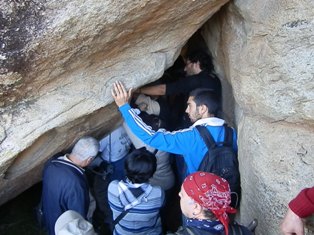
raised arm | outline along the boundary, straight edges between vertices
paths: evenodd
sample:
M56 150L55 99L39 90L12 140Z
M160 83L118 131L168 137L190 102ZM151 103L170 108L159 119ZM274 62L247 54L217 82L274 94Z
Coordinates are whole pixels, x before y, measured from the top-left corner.
M112 94L115 101L118 106L121 113L126 123L133 133L146 144L155 148L165 151L178 154L183 154L186 150L186 146L190 144L193 135L192 130L188 129L181 131L173 132L169 132L161 130L155 131L149 126L145 124L142 120L137 114L136 110L131 108L128 102L131 92L127 92L122 83L120 82L116 82L113 87Z
M157 85L145 87L139 89L140 93L148 95L165 95L166 93L166 85L164 84L159 84L161 85Z

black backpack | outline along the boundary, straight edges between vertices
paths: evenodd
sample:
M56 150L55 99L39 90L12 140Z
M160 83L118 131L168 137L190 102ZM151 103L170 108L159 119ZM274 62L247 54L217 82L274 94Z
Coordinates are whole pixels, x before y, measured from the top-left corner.
M230 186L231 192L231 206L235 208L239 207L241 195L241 187L240 180L239 165L237 155L233 148L233 129L224 124L225 134L223 142L215 142L211 134L205 126L196 126L196 128L200 134L206 145L208 149L208 151L203 158L198 170L201 171L213 173L227 180Z

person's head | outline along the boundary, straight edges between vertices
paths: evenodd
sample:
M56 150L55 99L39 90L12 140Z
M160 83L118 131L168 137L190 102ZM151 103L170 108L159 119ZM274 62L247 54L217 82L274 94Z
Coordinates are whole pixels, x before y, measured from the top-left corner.
M97 154L99 150L99 143L95 138L87 136L80 138L76 144L74 146L70 155L70 159L76 164L77 164L82 167L85 167L89 165L93 159Z
M192 91L191 92L188 99L187 104L186 113L188 113L190 119L192 123L193 123L200 119L210 117L216 116L217 112L219 109L219 99L217 95L212 91L209 89L199 88Z
M142 111L139 115L143 121L143 122L152 127L152 129L156 131L161 128L165 128L166 126L166 122L158 116L157 115L149 114L145 112Z
M72 210L69 210L60 215L55 224L55 234L58 235L71 235L75 234L86 235L96 235L96 234L93 228L92 224L87 221L77 212Z
M144 148L137 149L133 151L129 154L126 157L124 165L127 178L133 183L144 183L148 182L151 177L152 177L156 170L157 164L156 156Z
M187 74L188 75L194 75L199 73L202 71L214 72L214 67L212 63L212 59L210 55L203 51L195 51L187 55L186 64L184 70Z
M226 180L214 174L205 172L195 172L195 173L188 175L185 179L182 185L181 190L179 194L180 198L180 206L183 214L188 218L202 219L219 220L223 225L227 231L229 220L227 213L235 213L236 211L234 208L230 207L231 200L231 196L230 187Z

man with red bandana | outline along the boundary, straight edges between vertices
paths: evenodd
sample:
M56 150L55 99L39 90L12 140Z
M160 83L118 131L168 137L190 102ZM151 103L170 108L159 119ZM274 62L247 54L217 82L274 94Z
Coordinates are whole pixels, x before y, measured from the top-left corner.
M214 174L205 172L195 172L195 173L188 175L185 179L183 183L179 194L180 198L180 205L182 212L186 218L186 226L180 228L175 234L177 235L190 234L199 235L197 234L208 235L216 234L223 235L236 235L240 234L247 235L253 234L246 228L239 225L230 225L228 214L232 214L236 213L236 210L230 206L231 200L230 186L226 180Z

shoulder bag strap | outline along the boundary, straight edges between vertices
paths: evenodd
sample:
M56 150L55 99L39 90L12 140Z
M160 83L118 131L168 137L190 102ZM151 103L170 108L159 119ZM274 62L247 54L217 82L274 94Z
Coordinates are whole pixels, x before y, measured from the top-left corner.
M108 161L110 165L111 162L111 132L109 135L109 156Z
M155 149L153 153L155 155L155 157L158 151L158 149Z
M195 126L200 135L204 141L208 149L210 149L214 147L215 147L216 143L213 138L211 134L206 127L207 126L196 125L198 126Z
M125 210L121 213L120 214L113 222L113 224L114 226L119 223L122 218L130 211L130 209L126 209L128 210Z
M120 220L133 208L128 208L130 209L125 210L122 212L120 214L113 222L113 224L114 226L120 222ZM149 187L147 190L148 191L142 191L144 192L140 195L144 195L143 194L147 196L148 195L150 194L153 188L150 184Z

